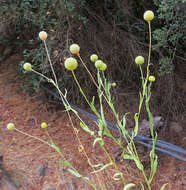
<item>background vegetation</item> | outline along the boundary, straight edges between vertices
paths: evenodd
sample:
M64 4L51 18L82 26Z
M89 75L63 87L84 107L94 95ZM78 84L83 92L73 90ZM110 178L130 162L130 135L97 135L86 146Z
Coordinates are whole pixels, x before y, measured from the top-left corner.
M1 0L0 13L0 42L1 62L13 53L23 53L25 59L20 63L21 67L25 61L31 62L35 69L40 71L49 77L51 75L43 45L37 37L40 30L44 30L51 36L48 41L49 49L59 81L60 88L68 88L70 101L79 105L83 105L82 97L78 93L76 85L72 83L71 74L63 68L64 61L70 54L68 48L71 43L76 43L80 45L81 49L81 55L87 63L90 70L94 73L94 69L89 62L89 56L93 53L98 54L108 65L107 77L118 84L113 93L117 97L115 101L126 107L134 105L137 97L140 84L138 67L134 64L134 60L137 55L142 55L147 59L148 45L148 27L143 20L143 14L145 10L151 10L155 12L156 19L152 22L153 38L153 49L151 70L156 77L157 81L153 91L154 100L152 106L156 113L175 118L180 114L186 111L186 100L185 96L186 84L186 53L185 55L186 41L185 0L101 0L32 0ZM40 90L40 84L47 85L38 76L30 74L28 75L22 71L25 76L26 86L27 91L32 86L36 90ZM77 72L78 77L88 94L93 95L96 90L92 83L88 81L88 76L82 72L80 67ZM6 50L11 47L11 51Z

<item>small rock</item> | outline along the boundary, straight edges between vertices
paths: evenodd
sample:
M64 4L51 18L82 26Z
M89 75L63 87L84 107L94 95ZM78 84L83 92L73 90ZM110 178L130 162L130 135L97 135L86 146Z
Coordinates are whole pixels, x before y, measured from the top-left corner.
M38 171L38 175L43 177L45 174L46 167L44 165L40 165L37 170Z
M177 133L179 133L183 130L182 126L181 126L176 122L170 122L169 126L171 127L169 128Z

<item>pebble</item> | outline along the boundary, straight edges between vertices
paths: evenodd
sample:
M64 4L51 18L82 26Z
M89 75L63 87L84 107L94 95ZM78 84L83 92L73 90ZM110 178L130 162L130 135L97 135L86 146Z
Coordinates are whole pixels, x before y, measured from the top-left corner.
M45 174L46 167L44 165L40 165L37 170L38 171L38 175L43 177Z

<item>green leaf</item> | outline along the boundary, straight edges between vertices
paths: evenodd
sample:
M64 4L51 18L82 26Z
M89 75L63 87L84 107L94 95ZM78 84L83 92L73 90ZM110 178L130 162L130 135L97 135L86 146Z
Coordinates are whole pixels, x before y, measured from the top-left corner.
M58 164L65 166L70 166L70 163L66 161L62 162L64 161L57 161Z
M51 141L51 147L55 149L59 154L62 154L60 148L59 147L55 145L53 141Z
M83 177L81 174L76 171L69 168L66 170L68 171L73 175L79 178Z
M100 115L96 108L95 108L94 104L95 96L94 98L93 96L92 101L90 105L91 110L95 113L98 118L100 118Z
M91 180L87 177L83 177L84 180L88 181Z
M135 121L134 135L134 138L138 133L139 122L138 118L139 120L138 113L136 113L134 117Z
M153 157L153 152L152 154L153 151L150 152L151 162L151 174L149 179L149 183L151 183L156 172L158 164L158 158L156 154L155 153L155 157L154 161L152 157Z
M124 137L124 138L128 138L125 136L128 135L128 131L126 129L126 117L129 113L130 115L130 112L128 112L124 114L122 121L121 130Z
M103 124L102 120L98 120L98 126L100 131L103 131L104 124Z
M116 181L122 180L121 179L121 177L122 173L115 173L113 177L112 178Z
M134 160L136 164L136 165L141 172L143 169L143 165L140 163L141 162L136 159L134 159Z
M123 159L135 160L135 157L131 155L125 154L127 153L122 152L121 157L122 155Z
M136 185L133 183L128 183L130 184L126 184L123 189L124 190L130 190L131 187L135 187Z
M104 135L108 136L106 137L111 137L112 138L113 137L108 128L106 126L104 129Z
M167 183L163 185L160 190L164 190L165 188L168 184L169 183Z
M96 138L93 143L93 148L97 142L100 141L100 143L103 147L104 143L104 140L103 142L102 138Z
M145 190L144 185L140 182L142 188L141 189L141 190Z
M113 163L111 162L105 165L101 168L98 170L91 172L92 173L97 173L107 168L108 167L113 165Z
M94 131L91 131L85 123L81 122L80 123L81 128L87 132L91 135L94 135Z

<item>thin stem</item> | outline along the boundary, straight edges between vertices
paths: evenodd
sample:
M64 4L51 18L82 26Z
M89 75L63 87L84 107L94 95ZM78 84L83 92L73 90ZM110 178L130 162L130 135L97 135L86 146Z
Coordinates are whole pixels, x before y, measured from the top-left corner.
M76 83L78 86L81 93L85 99L88 105L91 107L91 105L89 101L83 91L79 83L73 70L72 69L72 74L74 78Z
M98 90L99 88L94 78L91 73L88 69L86 65L82 59L79 53L77 55L82 63L86 70L90 76L93 82L97 88Z
M150 72L149 71L150 62L151 56L151 40L152 42L151 37L151 26L150 21L148 21L149 31L149 50L148 57L147 70L146 77L143 90L143 97L144 99L147 84Z
M89 75L91 79L96 87L98 91L102 93L101 89L100 88L96 82L90 71L88 69L86 65L81 57L79 53L77 55L85 68ZM109 104L109 102L105 95L103 94L104 97L108 104Z
M45 141L39 138L28 134L19 130L20 129L15 128L14 130L15 130L20 133L26 136L30 137L39 141L47 145L53 149L55 148L52 146L52 145ZM69 163L69 167L75 171L77 172L77 171L67 160L63 155L61 152L57 151L58 153L63 159ZM96 190L98 189L90 182L90 180L83 178L82 179L86 182Z
M53 67L50 57L47 46L46 42L44 39L45 50L46 48L47 55L50 65L52 71L55 81L55 82L58 86L57 78L54 70Z
M28 134L19 130L20 129L15 128L15 130L24 135L35 139L53 148L48 142L43 140L39 138Z

